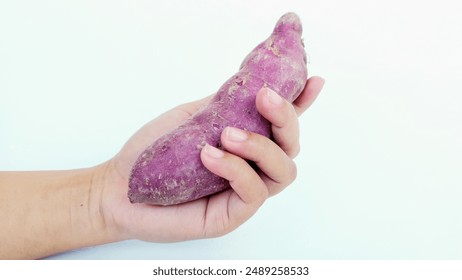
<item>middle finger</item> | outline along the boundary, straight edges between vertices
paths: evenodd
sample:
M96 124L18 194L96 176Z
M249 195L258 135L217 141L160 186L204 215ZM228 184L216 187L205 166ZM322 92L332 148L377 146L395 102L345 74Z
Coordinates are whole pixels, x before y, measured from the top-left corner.
M277 144L266 137L258 134L231 127L226 127L221 136L221 140L224 147L227 151L247 160L253 161L261 171L261 176L268 188L269 194L273 195L279 192L292 182L296 176L296 167L294 162Z

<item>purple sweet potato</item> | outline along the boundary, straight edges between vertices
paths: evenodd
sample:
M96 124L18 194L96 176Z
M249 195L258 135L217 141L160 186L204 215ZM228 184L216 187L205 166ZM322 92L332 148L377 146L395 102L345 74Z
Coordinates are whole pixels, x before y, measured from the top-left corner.
M245 59L242 63L239 72L225 82L207 106L199 111L177 128L160 138L142 152L133 167L130 175L128 197L132 203L146 203L158 205L172 205L191 201L223 190L229 187L229 183L224 179L213 174L204 167L200 158L200 152L206 143L221 148L220 135L226 126L236 127L271 137L271 124L259 114L255 106L256 93L263 87L269 87L290 102L294 101L303 89L307 78L306 55L301 37L302 31L302 26L297 15L293 13L287 13L279 19L270 37L255 48Z

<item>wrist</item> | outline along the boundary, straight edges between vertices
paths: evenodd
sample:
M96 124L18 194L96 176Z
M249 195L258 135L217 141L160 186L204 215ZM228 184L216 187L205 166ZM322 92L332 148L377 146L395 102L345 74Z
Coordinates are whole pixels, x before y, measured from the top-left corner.
M93 222L102 229L108 242L114 242L129 239L133 237L129 230L127 230L126 225L120 218L123 205L128 202L128 198L126 194L128 186L128 179L120 173L120 166L117 166L117 162L114 158L99 165L92 168L92 175L91 186L92 190L90 196L90 201L96 202L89 206L92 208L88 211L94 214Z
M95 240L100 244L113 242L125 239L121 235L113 216L110 211L110 207L106 207L110 202L113 195L111 192L115 183L113 174L112 161L108 161L93 167L88 170L89 174L88 174L90 181L88 185L89 187L88 191L85 196L86 201L77 206L86 208L83 212L83 218L87 220L88 226L93 233ZM79 221L75 219L74 223L79 223Z
M70 228L64 232L68 232L68 237L62 240L63 246L60 251L64 251L108 243L116 241L111 234L110 228L106 220L101 204L104 187L102 183L104 176L104 164L93 167L70 171L67 177L67 183L64 188L60 187L56 189L56 193L60 192L64 194L63 205L68 208L68 224Z

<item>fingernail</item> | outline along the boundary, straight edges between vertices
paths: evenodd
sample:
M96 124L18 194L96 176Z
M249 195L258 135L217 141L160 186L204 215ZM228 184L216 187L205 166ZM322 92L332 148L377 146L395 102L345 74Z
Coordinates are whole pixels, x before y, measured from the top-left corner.
M242 142L248 139L248 133L240 129L231 127L227 127L226 130L225 134L228 139L235 142Z
M283 100L281 96L272 90L268 88L266 90L266 96L268 101L272 104L277 106L281 106L283 104Z
M221 150L215 147L208 144L206 144L203 149L204 149L204 152L211 157L214 158L218 159L223 157L224 156L224 152Z

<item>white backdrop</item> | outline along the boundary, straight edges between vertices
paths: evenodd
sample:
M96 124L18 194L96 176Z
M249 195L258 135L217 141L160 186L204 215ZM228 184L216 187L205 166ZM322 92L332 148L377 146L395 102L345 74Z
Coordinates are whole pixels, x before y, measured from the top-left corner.
M234 232L222 238L166 244L127 241L74 251L51 257L63 259L462 259L461 189L462 183L462 67L462 10L457 1L292 1L205 1L148 1L58 0L24 1L0 1L0 170L66 169L92 166L110 158L139 127L166 110L181 103L198 99L216 91L223 82L236 72L244 56L257 44L268 36L278 18L288 10L298 13L304 23L304 38L309 58L309 74L323 76L326 80L325 88L317 101L301 119L302 152L297 159L299 176L292 186L266 203L255 216Z

